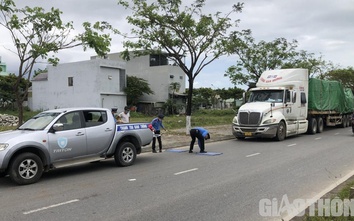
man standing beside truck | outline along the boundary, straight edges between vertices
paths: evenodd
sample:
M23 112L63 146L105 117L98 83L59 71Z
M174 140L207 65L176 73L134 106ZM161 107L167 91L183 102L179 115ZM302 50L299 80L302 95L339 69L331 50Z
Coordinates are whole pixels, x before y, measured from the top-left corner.
M152 147L152 152L155 153L156 153L156 139L158 140L159 146L159 152L162 152L162 146L161 133L160 131L162 127L166 132L166 130L163 124L162 125L162 121L164 117L164 115L163 114L159 114L158 117L154 118L151 123L151 124L153 128L154 136L153 134Z

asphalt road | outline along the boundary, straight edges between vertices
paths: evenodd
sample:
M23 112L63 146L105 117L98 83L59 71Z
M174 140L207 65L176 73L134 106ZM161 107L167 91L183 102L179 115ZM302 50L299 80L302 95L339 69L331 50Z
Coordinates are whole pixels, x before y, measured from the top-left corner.
M48 221L65 220L122 220L143 221L201 220L205 221L226 220L280 220L281 217L260 216L260 201L265 199L281 201L284 196L291 202L295 199L309 199L319 196L323 190L337 184L354 170L353 135L350 128L326 129L323 133L314 135L302 135L289 138L281 142L271 140L251 139L241 141L237 139L206 144L206 151L223 153L216 156L205 156L183 152L146 153L139 155L134 166L123 168L117 168L112 160L50 171L44 175L38 183L25 186L18 186L12 183L8 177L0 178L0 219L9 221L14 220L44 220Z

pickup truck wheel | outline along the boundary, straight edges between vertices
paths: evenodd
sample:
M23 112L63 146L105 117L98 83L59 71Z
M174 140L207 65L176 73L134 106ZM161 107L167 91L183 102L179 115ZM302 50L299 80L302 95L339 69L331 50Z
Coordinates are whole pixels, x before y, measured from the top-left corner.
M41 177L43 173L43 164L40 158L36 155L32 153L22 153L14 158L10 164L9 171L10 178L16 183L22 185L31 184L37 182Z
M118 166L129 166L133 164L134 164L136 157L136 149L134 145L132 143L128 142L123 142L116 151L114 156L115 162Z
M286 133L286 127L284 122L282 121L280 122L279 122L276 135L276 140L281 141L285 139Z

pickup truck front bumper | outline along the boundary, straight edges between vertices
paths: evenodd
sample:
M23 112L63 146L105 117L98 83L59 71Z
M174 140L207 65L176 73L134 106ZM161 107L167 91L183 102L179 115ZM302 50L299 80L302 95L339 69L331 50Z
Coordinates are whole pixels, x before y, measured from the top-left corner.
M253 137L266 138L272 138L276 136L278 126L277 124L271 125L258 126L254 127L250 126L249 127L232 124L232 131L233 135L237 138Z

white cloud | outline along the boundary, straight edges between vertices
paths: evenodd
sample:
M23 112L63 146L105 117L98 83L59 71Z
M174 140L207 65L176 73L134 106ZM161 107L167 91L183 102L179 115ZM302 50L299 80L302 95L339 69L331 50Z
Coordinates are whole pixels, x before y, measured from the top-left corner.
M283 37L289 40L298 39L300 49L320 55L336 64L340 64L344 67L354 66L354 44L353 40L354 32L354 5L352 0L335 1L331 0L299 0L295 1L273 0L245 0L243 12L232 15L234 20L240 19L239 29L251 29L256 40L272 41L277 38ZM37 5L48 9L52 7L58 8L63 11L62 18L66 22L73 21L76 31L80 32L82 23L86 21L92 22L99 21L108 21L121 31L128 33L130 28L125 19L129 11L118 5L116 0L83 0L71 1L67 0L55 1L33 0L15 0L16 4L20 7L27 5L33 6ZM234 86L223 76L226 69L234 63L236 58L234 56L221 58L205 68L195 80L195 87L211 87L211 83L219 88ZM0 46L0 54L2 61L8 64L8 70L16 72L17 57L4 48L10 48L13 42L7 37L3 35L4 30L0 29L2 36ZM89 59L90 56L95 55L94 51L90 50L84 53L81 47L60 52L58 55L62 62L69 62ZM231 11L232 5L236 3L228 0L206 0L205 12L214 14L217 10L224 13ZM111 52L117 52L122 50L122 37L113 36Z

